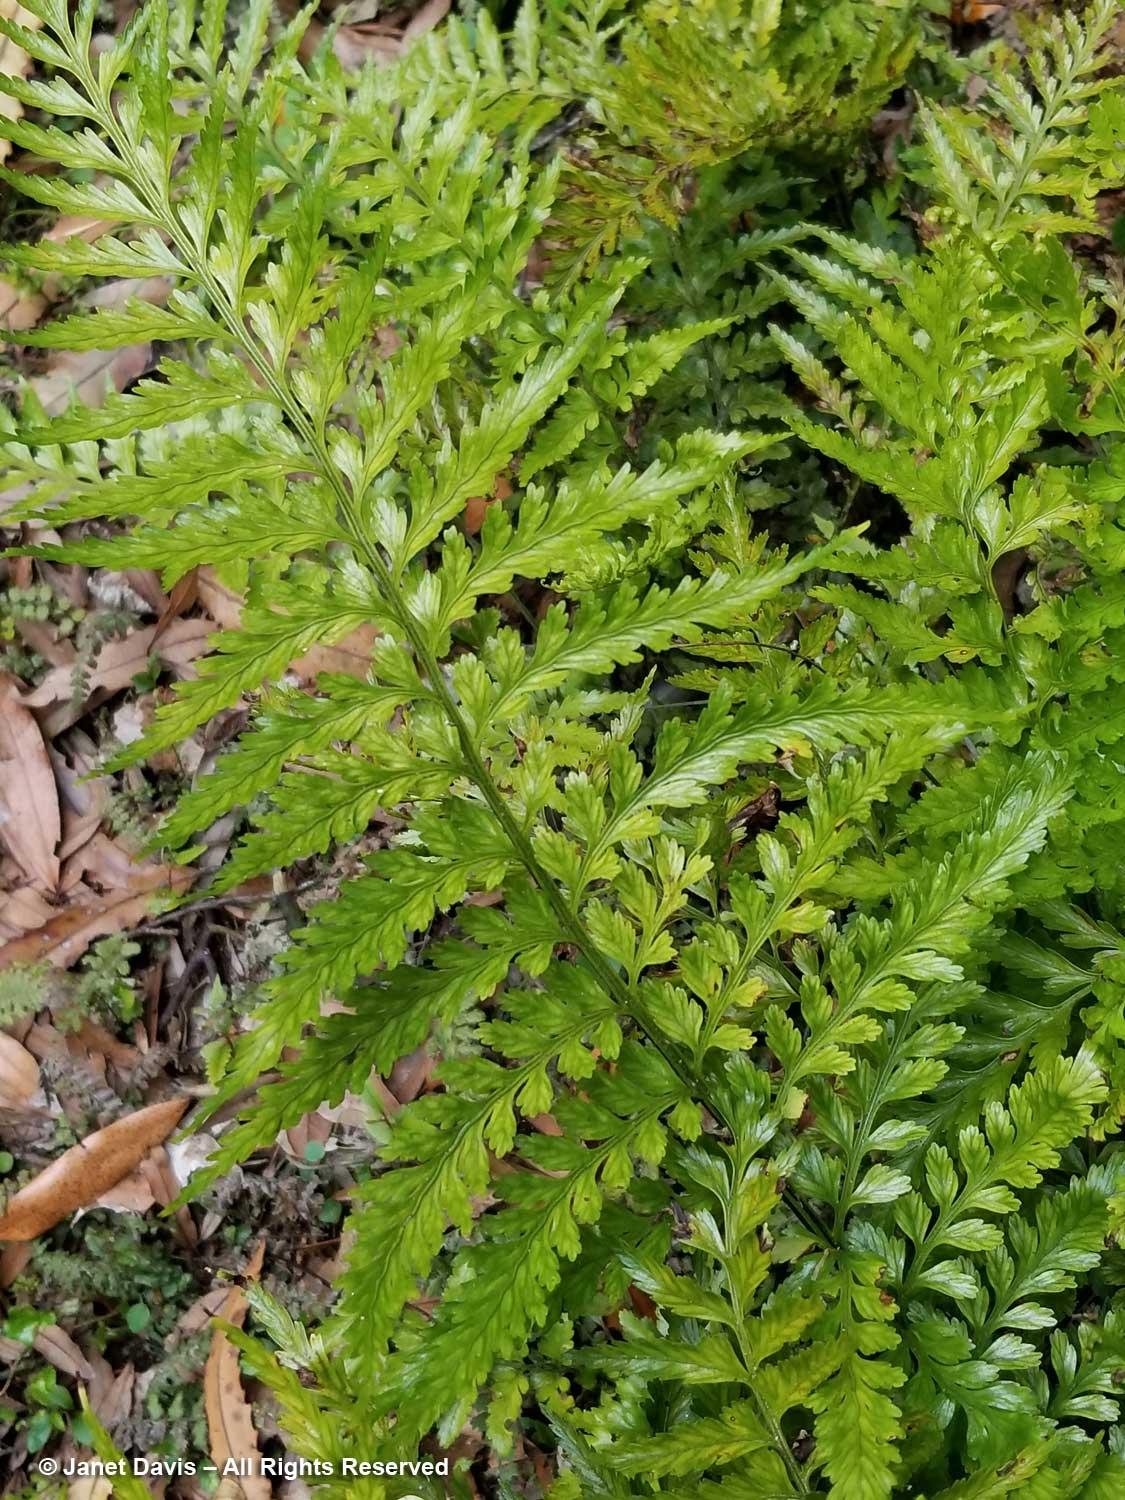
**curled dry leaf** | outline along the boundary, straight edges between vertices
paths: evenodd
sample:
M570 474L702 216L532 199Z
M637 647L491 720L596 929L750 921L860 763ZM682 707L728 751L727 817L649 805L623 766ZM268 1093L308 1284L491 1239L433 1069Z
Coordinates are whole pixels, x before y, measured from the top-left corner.
M0 795L3 801L4 817L0 827L0 836L32 882L46 890L55 890L59 879L59 864L56 851L61 832L61 817L55 780L43 735L32 714L19 702L14 679L3 675L0 679Z
M21 1275L31 1257L33 1246L27 1242L7 1244L0 1255L0 1288L7 1289L11 1287L19 1275Z
M401 51L401 39L377 25L371 26L361 24L340 26L333 37L333 51L339 63L347 70L358 69L372 59L388 65L397 58Z
M94 1206L110 1211L131 1214L143 1214L153 1207L156 1200L151 1188L142 1170L138 1169L125 1177L98 1198Z
M0 1031L0 1108L20 1108L33 1097L39 1086L39 1067L33 1055L20 1042Z
M176 1098L146 1107L98 1131L64 1153L10 1199L0 1220L0 1239L26 1241L35 1238L79 1208L87 1206L133 1171L150 1149L164 1141L180 1119L189 1102L183 1098Z
M125 886L99 897L84 887L89 899L60 911L41 927L11 940L0 947L0 970L16 965L46 961L54 967L67 968L79 958L96 938L140 925L149 913L150 898L156 890L185 891L192 883L195 872L181 866L137 866Z
M51 746L49 752L59 794L62 825L59 858L62 865L95 836L105 815L111 783L108 777L89 777L91 763L77 753L71 762L57 747Z
M91 1361L94 1366L94 1374L87 1386L87 1395L92 1411L105 1428L111 1433L127 1420L132 1409L134 1392L137 1383L135 1368L132 1363L127 1363L115 1371L101 1356L93 1355Z
M161 605L154 633L153 644L168 630L169 626L183 615L194 605L198 597L197 568L192 568L175 583Z
M122 1180L97 1200L97 1206L108 1210L136 1214L145 1213L155 1205L167 1208L178 1194L179 1186L171 1167L167 1151L161 1146L149 1152L136 1170ZM198 1231L188 1209L181 1206L175 1213L175 1232L180 1242L191 1248L198 1243Z
M84 1017L77 1032L68 1032L68 1042L76 1056L80 1051L98 1054L105 1057L121 1074L127 1074L137 1066L141 1055L137 1048L115 1036L104 1027Z
M255 1467L259 1450L250 1407L242 1388L238 1353L221 1326L216 1326L204 1373L204 1401L209 1433L211 1458L221 1471L229 1460L252 1460ZM269 1500L271 1489L269 1480L259 1474L238 1478L231 1490L232 1500ZM222 1322L241 1327L249 1304L240 1286L233 1286L227 1295L220 1312ZM264 1259L264 1241L259 1243L244 1271L249 1279L258 1279Z
M424 1045L397 1061L387 1081L389 1088L401 1105L415 1100L425 1087L436 1066L436 1060Z
M40 720L45 733L53 737L71 726L92 706L131 684L136 676L145 671L150 656L155 653L168 668L184 667L204 652L214 628L212 622L204 619L184 619L171 622L156 642L157 625L131 632L122 638L108 642L101 650L86 674L88 696L76 703L73 697L73 673L69 668L57 667L48 672L35 689L22 697L25 708L46 709Z
M332 1130L332 1121L319 1111L314 1111L307 1114L294 1126L281 1132L278 1137L278 1143L285 1152L299 1162L306 1162L308 1146L325 1146L331 1138Z
M29 1026L22 1039L29 1052L41 1062L47 1059L64 1063L69 1056L100 1076L105 1077L105 1063L110 1061L120 1074L127 1076L138 1066L141 1054L138 1049L114 1037L103 1028L86 1017L76 1032L37 1022ZM53 1015L66 1008L66 997L61 995L49 1004Z
M54 1325L39 1329L34 1338L32 1348L44 1359L65 1375L83 1380L90 1380L95 1373L93 1364L65 1330ZM0 1337L0 1363L13 1365L27 1354L27 1346L17 1340Z
M339 63L346 69L359 68L372 59L382 65L392 63L416 40L439 24L449 12L452 0L425 0L403 29L376 21L372 24L345 24L338 28L333 39L333 50Z
M220 1315L229 1294L224 1286L213 1288L196 1299L181 1316L172 1331L165 1340L165 1349L172 1349L185 1338L201 1331Z
M56 628L50 622L21 618L14 621L16 633L24 644L51 665L73 671L78 659L78 654L72 642L57 634Z
M403 32L403 43L408 45L433 29L448 15L451 7L451 0L425 0L409 21Z
M0 899L0 943L41 927L55 915L58 909L40 892L29 886L16 888ZM22 874L14 860L10 862L12 868L3 872L5 877L18 880Z
M362 625L335 645L314 646L306 655L293 662L292 669L303 681L312 682L322 673L346 674L363 681L370 669L372 648L379 632L373 625Z
M241 595L220 579L213 569L207 566L200 566L196 572L196 587L198 598L211 617L225 630L237 629L240 623L243 600Z
M57 1326L49 1326L39 1330L34 1339L33 1348L62 1374L87 1381L93 1377L93 1367L82 1350L65 1330Z

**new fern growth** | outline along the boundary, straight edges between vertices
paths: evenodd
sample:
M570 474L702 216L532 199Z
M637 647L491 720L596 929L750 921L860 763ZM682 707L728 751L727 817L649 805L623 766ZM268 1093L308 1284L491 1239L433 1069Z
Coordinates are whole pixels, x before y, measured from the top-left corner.
M456 1024L474 1037L393 1120L375 1172L355 1192L340 1299L327 1325L307 1331L257 1291L254 1306L275 1349L241 1338L297 1449L321 1458L375 1443L389 1457L481 1427L502 1473L527 1429L554 1452L553 1500L654 1494L722 1500L1113 1496L1125 1483L1118 1413L1124 1313L1082 1318L1075 1288L1107 1267L1123 1103L1120 705L1121 295L1070 249L1120 165L1124 92L1099 53L1113 9L1060 23L975 114L928 108L913 171L927 226L911 249L844 233L817 213L840 152L892 88L915 48L910 6L740 4L524 6L509 39L477 8L389 67L346 76L328 52L297 60L303 27L250 0L228 49L224 6L151 3L94 59L92 3L31 0L43 30L0 24L41 66L35 80L2 82L29 113L3 130L59 174L0 173L46 207L98 220L101 236L4 247L21 273L172 279L164 308L131 301L20 335L30 345L84 349L154 340L179 350L129 392L48 419L29 392L3 435L11 519L52 526L35 557L160 569L166 586L203 564L245 595L243 614L116 764L142 761L247 698L249 726L167 817L160 838L186 860L214 820L243 808L245 828L212 890L350 844L386 809L403 829L296 933L201 1117L251 1091L195 1187ZM847 499L789 550L751 523L815 455L823 494L848 470ZM365 679L323 674L312 694L288 686L289 663L364 626L375 635ZM879 548L855 524L865 507L901 507L901 540ZM329 1492L393 1497L393 1482L326 1480ZM758 215L727 247L724 214Z

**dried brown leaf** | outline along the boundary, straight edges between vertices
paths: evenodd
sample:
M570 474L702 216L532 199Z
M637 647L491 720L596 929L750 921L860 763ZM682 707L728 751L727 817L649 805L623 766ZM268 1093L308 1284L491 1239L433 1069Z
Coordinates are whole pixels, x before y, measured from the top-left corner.
M194 871L176 866L139 866L133 872L128 884L103 896L89 892L89 900L62 910L42 927L11 940L0 947L0 970L14 965L45 961L56 967L67 968L79 958L96 938L139 925L149 913L149 901L154 890L165 889L179 893L188 888L194 879Z
M153 645L165 634L173 622L179 618L194 605L198 597L197 568L192 568L177 581L166 598L155 627Z
M71 864L79 873L88 877L102 890L124 889L128 886L137 867L135 851L129 849L105 833L99 832L89 841L87 846L72 858Z
M57 1326L49 1326L41 1329L36 1333L33 1344L34 1349L53 1366L65 1375L88 1381L93 1376L93 1368L84 1353L65 1330Z
M127 568L121 573L114 576L121 578L152 612L158 618L167 607L169 597L162 587L159 574L154 569L142 568Z
M362 681L370 671L372 646L379 633L373 625L362 625L335 645L315 647L292 664L292 668L303 680L311 682L321 673L337 673L350 675Z
M95 1354L90 1357L94 1370L93 1378L87 1384L87 1394L91 1408L104 1427L111 1433L128 1419L132 1408L136 1374L134 1366L129 1362L116 1371L99 1355Z
M114 232L117 226L106 221L102 221L87 215L63 215L58 218L51 227L44 232L43 239L50 241L60 241L72 238L79 238L92 242L105 234Z
M15 621L15 628L22 642L54 666L62 666L71 671L77 659L77 651L71 642L58 634L54 626L47 622L20 618Z
M111 350L62 351L52 360L46 373L31 382L47 416L55 416L65 412L75 397L85 407L100 407L110 389L120 391L146 373L152 362L151 344L142 344Z
M41 319L48 305L46 298L39 293L22 289L0 278L0 329L12 331L23 331L34 327ZM1 47L4 39L0 39Z
M55 890L59 879L59 863L56 851L61 832L61 819L55 779L42 733L36 721L18 699L14 678L0 676L0 787L5 813L0 829L0 836L34 884L46 890Z
M373 59L382 65L393 63L412 42L431 30L445 18L451 7L451 0L426 0L403 29L376 20L368 24L356 17L360 24L346 24L339 27L333 38L332 45L336 58L345 69L358 68ZM317 28L322 35L323 28Z
M188 1099L177 1098L150 1105L92 1134L59 1157L10 1199L0 1220L0 1239L26 1241L42 1234L76 1210L91 1203L135 1169L147 1152L170 1134L187 1107Z
M78 779L79 773L62 756L52 752L51 757L59 790L62 816L62 831L59 853L60 862L65 863L86 846L97 834L105 814L110 788L109 778L100 777L83 782Z
M6 1246L0 1254L0 1287L6 1289L12 1286L17 1277L21 1275L31 1257L33 1247L26 1243L12 1243Z
M29 1052L40 1061L48 1059L63 1061L70 1057L103 1076L107 1060L123 1075L128 1076L138 1065L142 1055L138 1049L117 1039L102 1027L86 1018L76 1032L37 1022L29 1026L22 1040ZM67 1009L67 997L59 996L57 1008L61 1011Z
M221 1314L228 1295L227 1288L219 1286L202 1295L186 1309L165 1341L165 1348L170 1349L187 1337L200 1331L210 1325L213 1319Z
M0 327L13 331L22 331L37 325L52 302L56 301L65 288L67 279L55 274L43 277L38 291L27 291L0 279ZM43 235L44 240L58 241L76 236L91 241L116 227L84 216L61 216ZM12 69L4 64L4 49L13 45L0 38L0 71L11 74ZM0 14L8 14L12 7L0 0ZM0 162L9 143L4 141L0 143ZM4 104L11 105L16 102L6 98L0 105L0 113L4 113ZM38 21L25 19L22 24L39 25Z
M31 382L47 415L59 415L76 397L85 407L100 407L110 390L121 391L148 371L152 362L152 347L149 342L109 350L61 351L51 357L46 373ZM172 282L166 277L120 279L104 283L82 299L85 306L101 308L119 306L131 297L162 306L169 294Z
M56 914L57 909L38 891L31 887L21 887L10 892L6 897L0 898L0 940L6 941L42 926ZM13 878L21 878L22 874L15 862L11 861Z
M425 1087L436 1066L436 1061L425 1045L396 1062L387 1081L389 1088L401 1105L415 1100Z
M466 502L463 520L464 531L469 535L475 535L480 532L489 508L494 504L510 497L512 493L512 484L502 473L496 480L492 492L488 497L478 496L470 497Z
M332 49L342 67L349 70L359 68L372 59L378 60L382 64L389 64L400 56L402 48L401 38L377 24L373 25L340 25L333 38Z
M0 1108L21 1108L35 1094L39 1086L39 1067L33 1055L21 1043L5 1033L0 1032Z
M155 1203L167 1209L178 1195L180 1187L167 1150L162 1146L148 1154L139 1169L153 1196ZM174 1213L175 1231L182 1244L193 1249L199 1242L198 1230L188 1208L181 1205Z
M307 1158L307 1149L309 1145L326 1145L332 1135L332 1121L316 1110L305 1115L295 1126L281 1132L278 1137L278 1144L290 1155L299 1162L305 1162Z
M434 28L447 16L451 7L451 0L426 0L411 18L403 33L403 41L407 45Z
M204 1372L204 1399L212 1459L221 1471L229 1460L258 1460L258 1444L250 1407L242 1388L238 1352L221 1327L216 1327ZM258 1474L236 1480L232 1494L240 1500L269 1500L271 1489L269 1480ZM234 1286L228 1293L219 1315L223 1322L240 1327L245 1318L249 1303L240 1287ZM264 1259L264 1241L259 1243L244 1272L249 1279L258 1279Z
M209 615L225 630L237 629L241 621L242 598L240 594L222 581L210 567L202 566L196 572L196 585L199 598Z
M139 1169L130 1173L119 1182L98 1197L95 1206L102 1209L133 1214L144 1214L155 1205L156 1200L143 1171Z
M78 721L88 709L132 684L134 677L145 671L150 656L155 653L167 667L182 668L206 651L208 639L214 629L212 622L204 619L184 619L171 622L156 641L157 626L150 626L105 644L87 672L87 697L76 703L72 695L72 672L66 668L53 668L32 691L24 695L21 701L25 707L45 710L40 717L44 733L52 738Z

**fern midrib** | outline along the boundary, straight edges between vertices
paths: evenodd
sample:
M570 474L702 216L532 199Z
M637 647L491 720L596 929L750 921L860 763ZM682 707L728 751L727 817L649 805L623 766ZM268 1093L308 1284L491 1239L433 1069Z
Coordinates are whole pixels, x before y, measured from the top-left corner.
M849 1145L846 1165L834 1221L834 1232L837 1239L842 1235L864 1160L868 1152L872 1129L884 1103L883 1094L890 1080L890 1074L899 1061L903 1045L916 1028L917 1019L914 1012L922 1007L915 1004L905 1015L871 1088L859 1123Z
M727 1273L727 1289L734 1315L732 1325L740 1357L746 1371L745 1387L758 1418L781 1458L794 1493L800 1495L806 1492L806 1482L802 1466L786 1442L779 1422L768 1402L761 1396L753 1382L753 1373L758 1363L747 1328L748 1314L738 1275ZM741 1247L736 1243L731 1244L730 1205L724 1202L724 1236L727 1258L736 1263Z
M869 1095L849 1151L836 1218L836 1235L840 1234L851 1203L867 1147L869 1136L883 1102L882 1095L890 1070L898 1060L898 1046L913 1032L915 1002L903 1016L904 1023L879 1072L877 1080ZM858 997L849 1008L841 1008L830 1025L849 1019L862 1006L864 993L886 976L891 964L913 948L917 951L924 948L924 933L918 934L912 930L904 941L886 953L880 966L860 986ZM952 896L937 913L931 913L930 926L941 923L960 904L966 901L981 877L974 871L974 877ZM917 942L910 940L920 936L922 940Z

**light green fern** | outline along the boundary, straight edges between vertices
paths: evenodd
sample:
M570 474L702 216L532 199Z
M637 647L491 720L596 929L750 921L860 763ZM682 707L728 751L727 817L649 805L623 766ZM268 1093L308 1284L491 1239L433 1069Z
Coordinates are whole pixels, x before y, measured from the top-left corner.
M1111 7L1059 22L977 112L925 107L911 165L922 233L847 234L820 209L833 175L916 49L915 8L864 4L524 5L509 38L476 6L391 66L346 75L326 47L299 61L307 14L282 27L262 0L229 19L222 5L150 5L92 61L93 5L31 0L42 30L0 25L41 66L1 85L27 112L3 129L58 173L0 172L44 207L97 220L100 236L5 247L6 262L27 274L171 279L169 300L79 313L19 336L30 346L82 350L153 340L175 350L130 391L48 418L29 391L2 431L9 520L52 530L22 549L43 560L159 568L167 585L205 564L245 597L242 613L113 766L140 763L240 703L248 726L173 808L159 838L187 862L214 821L237 814L239 834L212 891L365 841L360 863L293 937L195 1123L212 1118L220 1142L195 1191L288 1128L455 1029L425 1093L380 1124L380 1153L353 1195L338 1305L314 1331L254 1293L263 1342L238 1335L250 1369L275 1395L294 1451L339 1457L360 1442L392 1459L485 1431L502 1494L521 1444L552 1455L534 1482L556 1497L658 1494L719 1500L1109 1496L1121 1482L1120 1323L1111 1268L1123 1104L1121 792L1121 297L1073 251L1120 163L1121 84L1103 64ZM290 663L360 632L373 643L364 680L326 672L308 694L291 685ZM396 1484L329 1476L327 1492L394 1497ZM899 527L887 546L862 534L866 508ZM1078 1279L1098 1276L1103 1292L1086 1317ZM772 531L754 516L784 498ZM372 845L376 812L396 831Z

